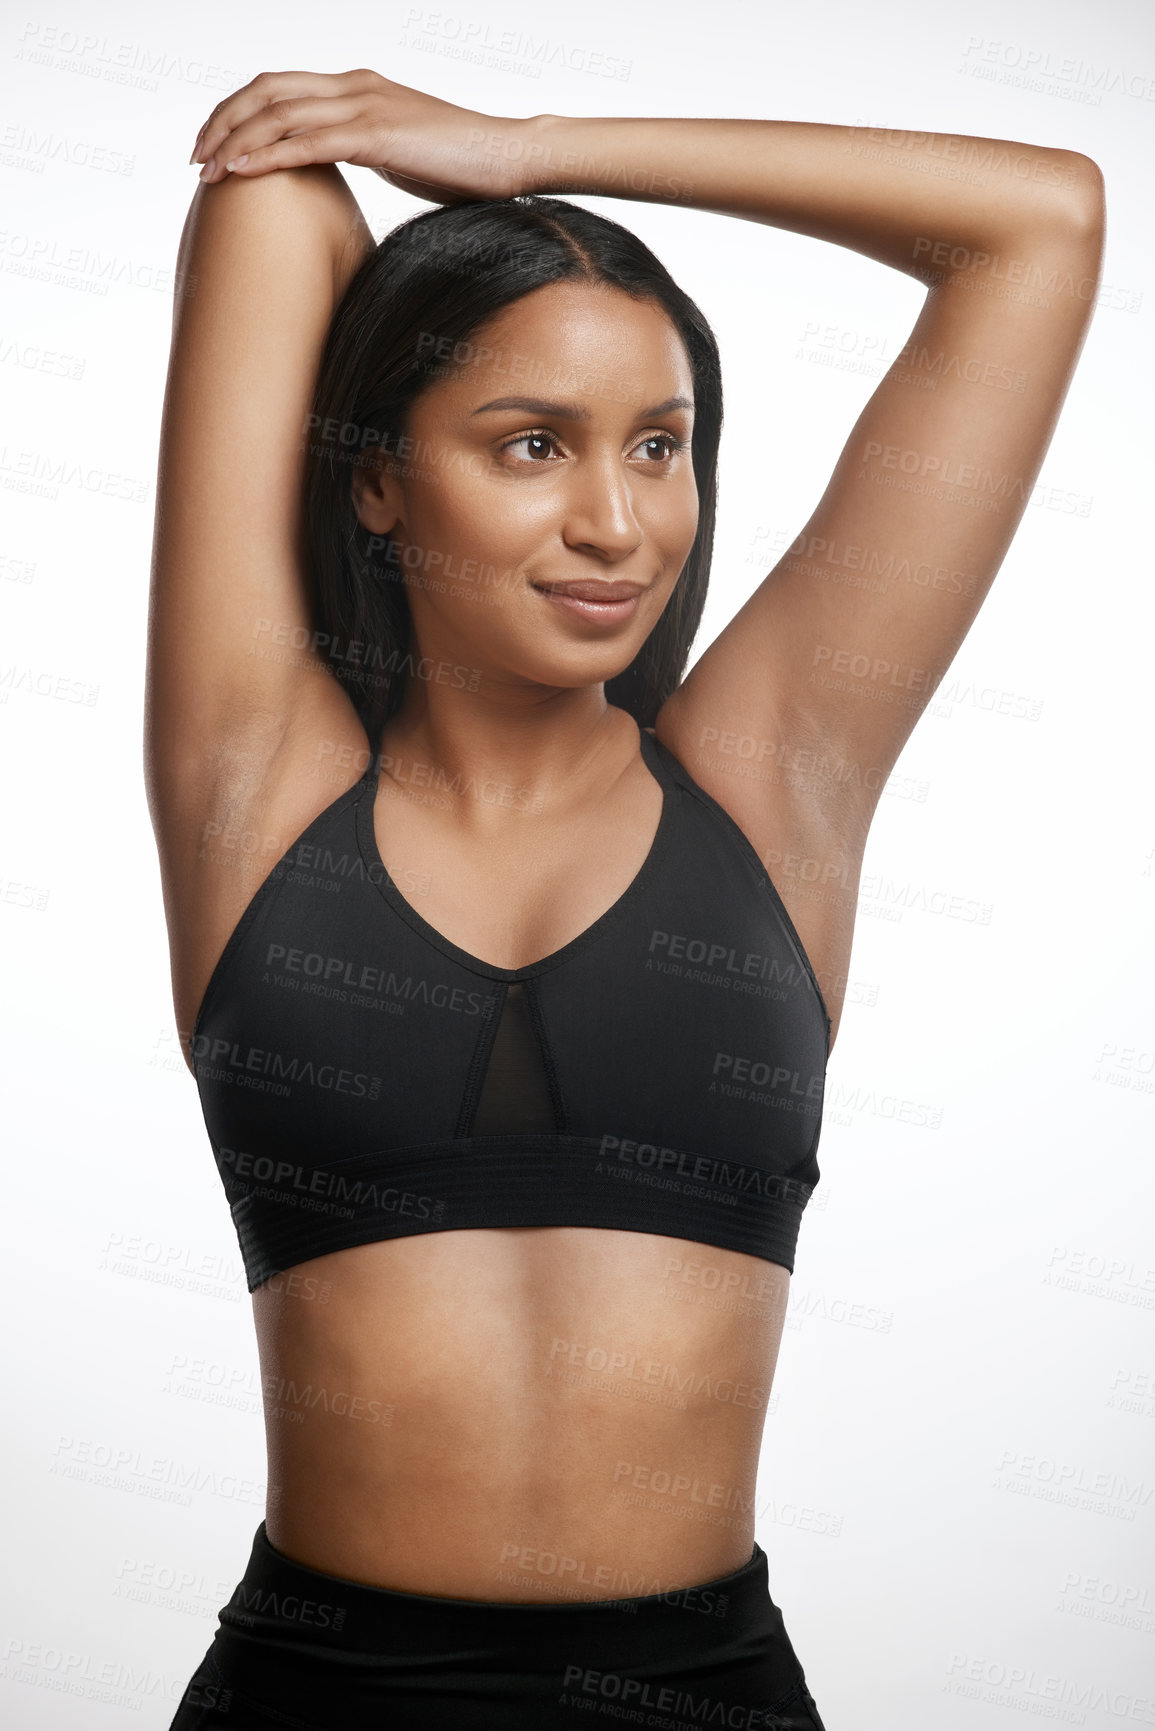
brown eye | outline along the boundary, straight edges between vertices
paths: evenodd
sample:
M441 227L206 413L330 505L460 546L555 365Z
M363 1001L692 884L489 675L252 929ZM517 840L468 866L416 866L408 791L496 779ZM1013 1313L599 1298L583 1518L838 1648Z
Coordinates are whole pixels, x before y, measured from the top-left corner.
M552 435L544 432L532 432L527 434L520 435L504 443L500 449L506 450L511 449L519 445L524 445L537 447L532 454L532 460L539 461L547 453L540 448L547 447L557 444Z
M662 464L649 466L669 466L674 456L687 448L685 441L680 440L668 433L657 435L651 435L642 441L642 446L661 447L661 455L665 456L666 462Z

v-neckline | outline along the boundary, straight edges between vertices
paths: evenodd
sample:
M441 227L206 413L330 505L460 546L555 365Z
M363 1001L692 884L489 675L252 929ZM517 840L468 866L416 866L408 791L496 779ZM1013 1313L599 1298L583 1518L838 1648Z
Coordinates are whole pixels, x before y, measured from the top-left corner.
M622 894L589 926L559 948L520 968L505 968L489 962L464 949L435 928L401 894L385 866L378 844L374 816L380 773L379 753L372 755L356 810L359 847L368 873L387 903L420 937L461 965L496 981L522 980L562 964L600 937L607 926L618 917L649 882L663 856L674 816L673 782L661 756L661 742L639 725L642 758L649 772L662 790L662 803L657 827L642 865Z

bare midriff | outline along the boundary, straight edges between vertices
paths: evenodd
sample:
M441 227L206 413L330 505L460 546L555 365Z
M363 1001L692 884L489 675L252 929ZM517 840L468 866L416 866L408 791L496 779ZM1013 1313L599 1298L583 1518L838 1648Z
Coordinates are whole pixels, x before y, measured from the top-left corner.
M272 1278L252 1294L261 1361L269 1457L267 1532L272 1546L309 1567L375 1586L436 1596L529 1603L628 1597L716 1580L748 1562L754 1546L755 1484L768 1401L786 1310L790 1271L761 1258L673 1237L595 1227L464 1229L382 1241L318 1257Z

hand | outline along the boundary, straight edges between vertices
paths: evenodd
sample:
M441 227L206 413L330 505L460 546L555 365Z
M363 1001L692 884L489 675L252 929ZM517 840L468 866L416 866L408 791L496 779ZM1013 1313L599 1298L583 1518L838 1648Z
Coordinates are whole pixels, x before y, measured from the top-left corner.
M390 80L367 68L338 74L293 71L261 74L217 105L200 131L190 161L204 161L203 182L220 182L231 172L245 179L282 168L341 161L370 168L401 189L436 204L513 197L520 189L521 149L491 153L483 145L495 131L510 140L531 123L470 111Z

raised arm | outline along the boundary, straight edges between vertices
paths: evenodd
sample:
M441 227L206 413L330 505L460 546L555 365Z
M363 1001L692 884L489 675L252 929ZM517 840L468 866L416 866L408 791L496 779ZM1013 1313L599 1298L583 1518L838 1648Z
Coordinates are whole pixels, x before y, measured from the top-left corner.
M334 308L351 275L374 242L354 199L337 168L316 164L256 180L197 186L181 237L169 368L162 415L148 637L145 760L153 822L169 813L175 800L204 804L215 780L275 749L296 712L301 691L316 688L319 669L336 685L321 655L307 649L279 659L261 657L261 620L312 627L304 563L301 497L305 429L320 352Z
M515 188L511 175L466 141L494 119L392 83L366 68L341 74L263 73L215 107L198 134L193 156L205 164L181 238L177 267L186 287L175 303L171 356L162 423L148 648L146 770L154 824L176 795L202 809L214 790L251 779L294 726L317 737L320 703L348 731L352 706L322 654L307 647L288 656L261 656L262 620L277 622L292 642L312 627L303 556L304 430L323 344L337 301L375 243L336 161L374 168L405 189L430 198L505 196ZM244 172L225 169L237 154Z
M301 494L306 426L320 354L336 303L374 240L339 170L316 164L257 180L198 186L182 234L170 361L162 418L148 637L144 755L147 793L159 857L173 973L174 1006L183 1050L213 966L243 908L284 848L338 790L317 781L316 739L338 739L356 723L349 697L312 640L314 626L306 577ZM292 797L275 799L275 776L294 785Z
M1106 225L1102 176L1093 161L1078 153L995 139L764 120L571 119L547 114L527 123L520 155L531 189L683 203L839 243L912 276L929 290L908 342L859 415L820 502L783 557L699 660L668 707L696 748L696 773L716 772L756 828L764 800L780 822L785 790L753 777L740 786L732 774L735 736L754 741L760 766L803 761L810 769L794 802L793 825L859 855L882 787L924 707L975 619L1029 501L1092 316ZM495 135L488 148L509 153L510 141Z

